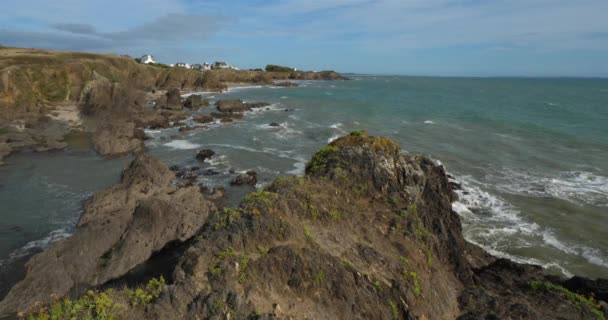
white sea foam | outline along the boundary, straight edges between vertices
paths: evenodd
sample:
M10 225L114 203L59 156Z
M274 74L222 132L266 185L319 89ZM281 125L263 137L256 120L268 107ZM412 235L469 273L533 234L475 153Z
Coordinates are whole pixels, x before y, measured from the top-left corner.
M608 177L594 174L590 172L576 171L570 171L560 172L553 176L544 175L507 168L503 168L501 171L489 176L492 181L496 181L495 185L497 189L503 192L517 194L557 198L578 204L583 203L599 206L608 207Z
M434 124L436 123L431 120L427 120L423 122L425 123L423 124Z
M457 190L459 201L452 204L452 209L463 218L464 234L467 240L479 245L494 255L505 257L519 262L539 264L546 268L554 268L560 271L565 275L572 275L569 271L557 262L553 261L549 262L527 257L516 256L506 253L506 250L516 247L525 247L542 245L553 248L567 254L580 257L595 265L608 267L608 258L598 249L578 244L569 243L559 238L553 230L547 228L543 228L536 223L523 218L521 213L518 209L502 199L481 189L483 184L469 176L463 176L459 182L463 185L463 190Z
M71 234L68 228L62 228L50 232L47 236L43 238L38 240L32 241L28 243L22 247L10 253L8 257L4 259L0 259L0 267L5 266L18 259L29 255L34 253L40 250L46 249L49 245L57 241L62 240L68 238Z
M342 136L343 135L337 134L336 135L332 135L329 139L328 137L327 143L330 143Z
M339 122L337 123L335 123L329 126L331 128L336 129L340 129L340 128L343 124Z
M297 175L303 175L305 172L305 168L307 161L306 159L300 157L298 161L295 163L294 164L294 169L287 172L288 174Z
M193 143L189 141L185 140L174 140L164 144L164 146L166 146L175 149L187 150L199 148L201 145Z

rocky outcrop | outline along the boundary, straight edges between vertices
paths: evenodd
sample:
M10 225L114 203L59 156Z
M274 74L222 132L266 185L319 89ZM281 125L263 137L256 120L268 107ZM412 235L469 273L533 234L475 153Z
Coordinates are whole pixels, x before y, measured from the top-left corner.
M101 156L115 156L124 155L133 152L143 150L144 146L143 144L144 134L142 130L136 128L135 123L131 122L119 122L113 123L109 122L100 125L95 132L93 136L93 143L96 150Z
M212 150L208 149L203 149L198 152L196 156L196 159L200 161L204 161L214 156L215 154L216 153Z
M184 107L193 110L201 109L200 108L209 106L209 102L207 99L203 99L200 95L193 94L193 95L188 96L184 102Z
M253 103L246 103L241 100L235 99L233 100L219 100L215 105L220 112L237 113L241 112L248 111L254 108L259 108L268 106L271 104L261 102Z
M298 84L293 82L288 81L284 81L282 82L278 82L274 83L275 86L284 87L295 87L299 86Z
M240 174L234 178L231 182L231 185L239 185L237 186L246 185L255 186L257 182L257 173L252 170L247 171L247 172Z
M181 97L180 90L176 88L172 88L167 91L165 95L163 95L156 100L156 109L178 110L182 110L184 106Z
M176 188L172 183L175 176L167 167L158 160L140 154L122 174L121 183L96 194L86 202L75 234L68 239L55 243L45 251L33 257L26 265L27 271L25 278L14 287L0 304L0 317L28 308L37 302L50 302L53 294L60 297L72 292L103 284L110 280L118 278L145 261L168 244L185 241L193 236L203 225L214 206L204 198L198 187Z
M169 283L144 306L127 304L114 315L121 319L512 319L601 319L601 311L595 302L559 286L538 267L494 258L463 239L459 216L450 209L454 196L444 168L428 157L404 154L396 142L382 137L369 137L363 131L336 140L316 153L307 165L305 177L280 177L266 188L247 195L237 208L228 208L208 214L199 232L187 233L195 236L179 253L177 264L173 266ZM148 217L180 211L183 206L195 207L191 198L172 198L190 188L158 189L158 185L166 186L173 176L158 168L138 170L138 160L125 173L122 184L96 196L87 204L76 235L33 259L28 266L28 275L0 305L3 309L11 311L33 299L46 301L57 285L59 297L67 292L65 283L102 284L135 263L127 253L131 252L139 262L151 251L140 242L152 235L166 235L165 226ZM93 225L102 229L96 235L101 245L81 235L90 233ZM599 291L604 284L595 282L579 286ZM171 217L191 221L192 215L171 213ZM120 297L124 289L118 287L108 296ZM149 181L147 171L163 173ZM137 212L145 216L137 221L134 214L122 212ZM214 197L211 189L203 188L206 196ZM93 280L89 276L93 269L99 274ZM136 236L136 227L141 228L143 236ZM165 206L155 203L168 198Z

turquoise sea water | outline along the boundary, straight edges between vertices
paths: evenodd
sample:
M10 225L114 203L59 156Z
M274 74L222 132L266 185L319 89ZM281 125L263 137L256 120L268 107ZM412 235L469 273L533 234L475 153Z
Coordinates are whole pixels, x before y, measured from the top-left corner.
M257 170L260 188L278 175L303 173L305 163L316 150L330 141L353 130L366 129L373 135L384 135L397 140L407 152L427 154L440 161L464 188L455 209L461 214L466 238L495 254L545 266L549 272L608 278L608 118L608 80L580 79L490 79L354 76L352 81L326 82L303 82L296 88L259 87L255 88L237 88L221 94L205 94L210 100L232 98L273 103L269 110L263 109L247 113L243 120L230 124L212 124L207 128L181 133L174 129L146 131L153 138L146 143L150 153L171 164L217 170L219 174L199 177L201 183L226 186L235 175L232 171ZM43 230L59 229L73 224L79 213L79 202L89 193L117 180L124 162L101 160L91 155L73 154L38 156L63 158L49 177L49 186L38 184L36 204L10 198L24 181L20 176L23 165L0 166L0 198L3 218L10 209L10 220L0 223L0 235L4 242L0 248L0 260L29 242L45 236L43 231L31 237L17 237L14 230L30 230L32 212L42 209L46 198L60 199L58 207L65 206L63 222ZM201 148L212 148L217 154L211 161L199 164L193 157ZM42 175L53 162L36 161L30 169L33 178ZM245 187L229 188L230 203L236 203L239 197L252 190ZM79 196L57 193L53 182L60 179ZM59 171L67 164L75 171L69 179ZM102 176L93 183L86 175L91 170ZM34 224L43 225L54 217L41 217ZM268 125L272 122L280 124L277 128ZM29 199L25 191L19 198Z

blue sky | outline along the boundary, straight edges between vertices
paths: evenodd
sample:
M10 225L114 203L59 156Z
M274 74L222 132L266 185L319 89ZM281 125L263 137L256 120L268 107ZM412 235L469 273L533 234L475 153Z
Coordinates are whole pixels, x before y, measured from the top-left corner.
M221 1L199 0L116 0L94 1L72 0L21 0L4 3L0 18L0 43L4 45L139 55L149 52L164 63L224 60L245 68L261 67L269 63L287 65L308 70L334 69L343 72L392 74L467 76L608 76L608 0L283 0L227 0Z

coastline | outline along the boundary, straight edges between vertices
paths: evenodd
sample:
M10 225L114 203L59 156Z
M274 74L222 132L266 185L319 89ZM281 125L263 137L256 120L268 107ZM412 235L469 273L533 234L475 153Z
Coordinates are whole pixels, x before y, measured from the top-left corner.
M136 318L155 318L172 313L187 318L191 312L169 302L170 296L178 294L204 306L192 292L203 295L216 289L220 297L210 294L204 301L220 301L229 307L221 313L226 316L248 315L261 309L264 313L296 317L315 316L301 309L285 307L303 299L310 310L332 312L337 316L346 312L348 305L338 303L335 309L324 307L344 291L347 297L361 296L365 302L358 311L364 314L382 305L382 315L437 317L471 317L494 314L509 315L511 311L496 306L502 304L521 307L526 316L550 315L559 304L573 308L565 310L573 317L594 315L593 306L573 304L551 285L566 287L585 299L591 294L601 297L603 282L579 278L567 280L543 275L539 268L492 257L464 240L459 220L452 210L454 195L443 167L422 156L401 159L398 145L381 137L367 137L367 133L359 132L337 139L312 157L302 178L277 178L268 188L249 194L238 208L222 208L217 200L223 198L218 190L196 190L183 168L168 170L166 166L146 156L141 131L144 127L188 128L181 122L190 110L179 97L192 95L156 89L144 102L154 111L140 113L137 109L134 117L126 117L116 110L90 116L91 124L74 117L74 107L67 107L51 119L86 127L93 136L101 127L105 140L93 142L108 152L104 156L114 157L135 152L139 157L124 174L120 184L100 192L88 201L77 231L77 239L88 239L88 247L107 246L90 255L93 263L82 266L103 274L102 280L91 278L86 270L76 276L68 270L55 269L68 284L73 278L84 279L84 287L100 290L113 281L130 275L135 266L146 263L159 252L170 253L175 240L189 251L177 251L177 262L165 277L169 281L146 311L130 306L125 312ZM134 187L142 183L151 190L157 190L171 208L184 199L194 200L194 208L178 208L176 213L189 224L184 236L179 232L153 244L154 249L142 257L136 243L148 236L135 236L126 242L135 247L123 252L114 243L101 244L86 237L96 233L95 217L104 213L103 206L90 204L105 197L128 208L124 212L125 218L143 214L153 217L159 213L158 204ZM297 285L280 295L296 295L299 300L269 301L259 291L272 290L293 280L276 268L299 258ZM210 120L228 123L240 118L252 108L263 108L267 106L232 101L224 113L220 107L189 100L203 108L217 108L217 114ZM28 286L55 292L57 284L35 285L47 271L44 252L28 269L29 277L17 292ZM150 205L141 212L134 203L123 203L110 195L125 191L138 193L137 200ZM406 182L386 170L375 157L391 158ZM53 244L50 252L79 249L75 239ZM359 240L355 244L341 234L342 230L373 235L372 239ZM257 302L255 310L230 300L231 289L241 299ZM258 86L259 84L237 82L225 84L227 88ZM282 236L297 244L292 246L282 238L272 238L282 227L289 231ZM105 95L94 96L83 105L99 107L96 101L106 99ZM412 182L417 180L430 181L432 192ZM134 224L125 229L125 234L141 232L140 225ZM204 217L193 217L188 214L206 207ZM441 294L447 303L437 305L433 295ZM364 212L352 206L351 200L370 210ZM518 292L511 296L499 297L501 290ZM400 254L405 247L407 254L407 266ZM345 168L334 166L341 161L352 165ZM552 305L540 306L545 299L553 299ZM345 243L351 245L350 250L336 249ZM60 284L59 289L70 293L68 285ZM259 287L264 281L275 284L268 287ZM339 184L351 185L349 190L340 189ZM43 292L36 298L49 301ZM306 207L297 199L309 199ZM388 267L379 266L375 261L383 261ZM349 284L352 275L358 286ZM126 122L119 125L112 123L117 119ZM64 254L65 261L77 261ZM380 177L368 174L380 171ZM470 283L488 283L479 287ZM202 125L211 118L201 118ZM119 293L116 299L127 299ZM354 170L345 175L342 170Z

